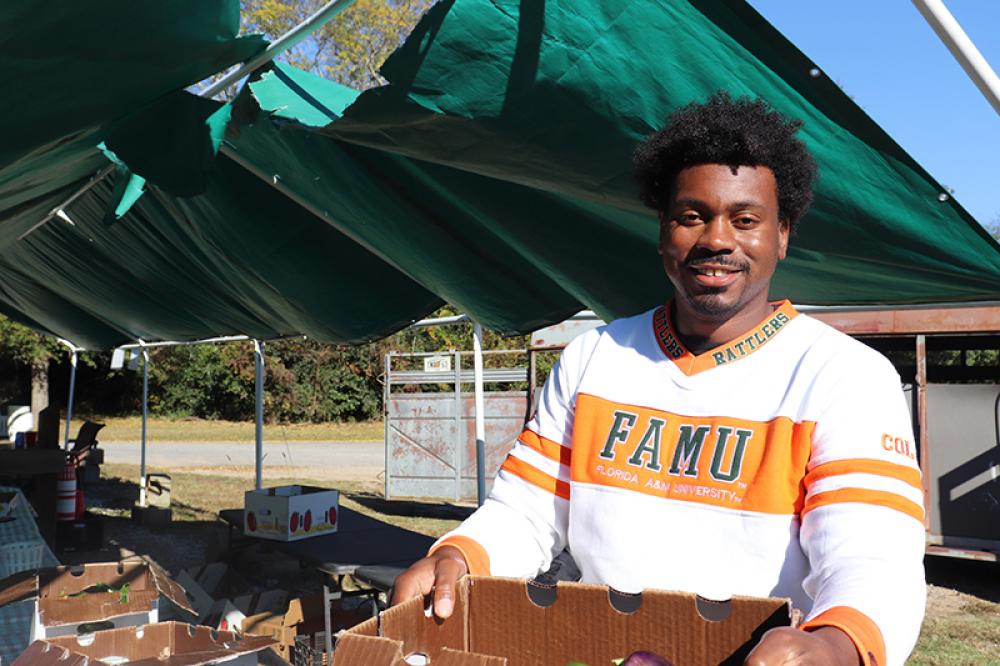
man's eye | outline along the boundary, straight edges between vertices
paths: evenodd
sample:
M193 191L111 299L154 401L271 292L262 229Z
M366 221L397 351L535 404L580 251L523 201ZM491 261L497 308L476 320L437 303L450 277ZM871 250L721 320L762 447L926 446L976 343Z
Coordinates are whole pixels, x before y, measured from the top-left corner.
M684 213L678 216L678 222L682 224L695 224L701 220L700 214L692 212Z
M743 228L748 228L756 225L759 221L755 218L746 216L735 218L733 223L737 226Z

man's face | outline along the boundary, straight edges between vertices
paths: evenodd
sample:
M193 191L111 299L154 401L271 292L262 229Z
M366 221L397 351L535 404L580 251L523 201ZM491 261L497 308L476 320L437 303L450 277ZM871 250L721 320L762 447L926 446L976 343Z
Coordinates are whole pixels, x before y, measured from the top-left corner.
M769 284L777 264L786 254L789 230L787 222L779 219L777 184L770 168L741 166L734 173L728 165L706 164L685 168L677 174L669 199L667 209L660 214L660 250L665 271L676 289L679 312L692 314L702 320L723 322L741 315L754 315L766 307Z

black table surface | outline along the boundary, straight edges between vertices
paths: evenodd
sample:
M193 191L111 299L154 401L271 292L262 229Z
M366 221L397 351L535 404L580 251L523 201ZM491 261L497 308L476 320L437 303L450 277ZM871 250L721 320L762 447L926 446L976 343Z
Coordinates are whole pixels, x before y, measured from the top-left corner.
M435 539L431 537L386 523L348 508L340 506L338 532L289 542L247 537L268 544L277 550L315 567L330 573L345 573L344 568L378 565L404 568L425 556ZM220 519L239 530L243 530L243 509L226 509L219 512Z

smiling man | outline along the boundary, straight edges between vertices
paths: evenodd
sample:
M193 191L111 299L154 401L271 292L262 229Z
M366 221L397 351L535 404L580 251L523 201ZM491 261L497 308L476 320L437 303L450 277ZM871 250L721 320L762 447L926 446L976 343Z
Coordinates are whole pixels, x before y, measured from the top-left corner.
M539 407L501 468L488 501L397 580L394 601L433 593L435 613L447 617L452 611L456 580L467 572L480 575L534 576L548 567L554 555L568 548L585 580L629 592L650 588L690 591L713 599L741 595L790 597L807 618L801 628L770 630L746 658L750 665L902 664L916 641L924 607L922 491L917 463L884 442L913 441L910 418L895 370L881 354L768 296L776 264L785 258L791 233L811 202L816 167L804 144L794 137L799 127L758 101L732 99L720 92L703 104L684 107L635 151L641 200L659 214L659 253L676 295L665 305L586 333L569 344L547 382Z

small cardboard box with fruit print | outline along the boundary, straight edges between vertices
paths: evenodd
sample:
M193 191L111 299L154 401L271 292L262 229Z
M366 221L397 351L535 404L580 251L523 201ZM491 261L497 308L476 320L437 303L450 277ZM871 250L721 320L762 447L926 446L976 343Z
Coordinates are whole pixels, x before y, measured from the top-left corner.
M325 534L331 534L337 531L339 510L339 491L335 490L308 486L290 485L245 492L244 534L260 538L284 541L293 541Z

